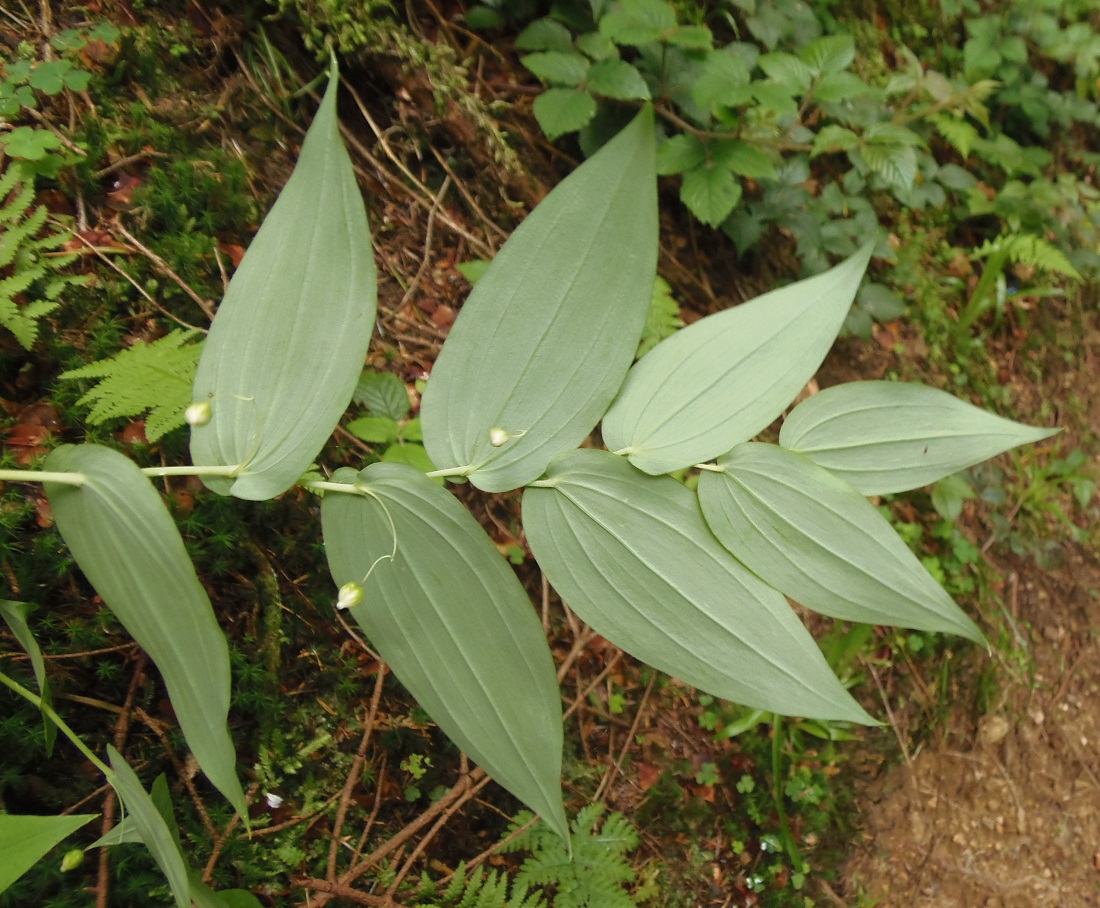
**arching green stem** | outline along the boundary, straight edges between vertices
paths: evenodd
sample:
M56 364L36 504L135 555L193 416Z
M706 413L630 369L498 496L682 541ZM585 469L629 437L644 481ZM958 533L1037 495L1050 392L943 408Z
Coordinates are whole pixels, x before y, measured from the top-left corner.
M77 473L2 469L0 473L0 481L35 482L51 482L75 486L82 486L87 479L83 474Z
M45 703L38 695L20 685L0 671L0 682L35 705L77 748L87 759L103 773L111 784L114 785L114 774L110 767L101 761L79 737L60 717L49 704Z
M167 466L142 468L141 472L145 475L151 477L190 476L223 476L232 477L238 475L244 465L222 466L192 466Z

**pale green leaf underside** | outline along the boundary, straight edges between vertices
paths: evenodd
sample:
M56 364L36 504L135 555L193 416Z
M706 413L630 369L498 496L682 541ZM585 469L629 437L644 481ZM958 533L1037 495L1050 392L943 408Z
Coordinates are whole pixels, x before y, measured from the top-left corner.
M114 777L111 781L130 816L142 840L168 881L177 908L191 908L190 885L188 879L188 869L179 844L171 828L133 770L115 748L108 744L107 750Z
M718 540L756 575L806 607L839 619L958 634L984 644L980 631L932 577L876 508L854 488L804 457L770 444L744 443L718 460L724 473L702 472L698 492L705 519Z
M547 473L548 487L529 487L522 496L524 525L532 550L551 583L575 612L595 630L636 657L708 693L761 709L785 714L873 723L841 686L812 639L781 595L749 572L720 545L705 524L694 493L670 478L647 476L609 452L581 449L556 460Z
M824 273L768 293L738 307L706 317L661 343L635 365L628 375L622 391L603 420L603 437L608 448L626 454L632 464L647 473L662 474L712 459L754 436L772 422L813 376L831 346L849 309L872 252L870 243L852 257Z
M1023 425L982 410L939 390L917 384L873 381L837 385L812 396L795 408L783 424L779 437L780 445L804 455L845 480L864 495L888 494L922 487L1021 444L1038 442L1061 430Z
M206 339L194 387L194 399L211 403L213 417L207 425L192 429L191 452L195 464L219 466L245 465L237 478L203 478L214 491L249 499L268 499L286 490L308 469L347 407L359 377L373 327L377 295L375 267L365 211L352 166L340 138L336 114L336 74L334 69L323 101L305 140L297 166L236 271Z
M49 816L0 814L0 855L4 856L0 862L0 894L4 891L61 841L93 819L96 815Z
M118 452L94 445L65 446L53 450L43 463L46 470L84 474L86 483L79 487L46 482L45 488L58 528L78 565L105 603L158 667L186 740L206 776L242 816L246 815L245 799L236 774L235 753L227 725L231 681L228 647L208 598L187 555L178 530L156 490L133 462Z
M432 371L422 402L423 439L432 461L441 469L473 467L469 480L488 492L517 488L540 476L553 456L575 447L591 432L616 393L633 358L645 322L656 274L657 218L652 111L647 107L619 134L552 191L506 242L468 298ZM496 427L512 437L501 448L490 445L490 431Z
M542 628L519 581L469 512L447 491L410 466L378 462L358 473L346 468L336 472L335 481L364 485L372 496L327 493L322 504L322 526L331 572L338 587L353 581L363 585L364 598L351 612L386 662L444 732L499 782L565 836L567 829L561 794L562 720L556 673Z

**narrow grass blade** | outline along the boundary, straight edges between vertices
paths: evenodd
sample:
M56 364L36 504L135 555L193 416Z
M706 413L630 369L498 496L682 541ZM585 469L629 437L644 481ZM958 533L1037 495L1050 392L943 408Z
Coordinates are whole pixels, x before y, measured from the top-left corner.
M3 892L61 841L93 819L96 815L47 816L0 814L0 855L4 856L0 862L0 893Z
M452 740L501 784L540 815L564 837L568 834L561 794L562 726L560 698L554 665L541 626L520 583L480 526L452 494L410 466L377 462L357 474L349 469L337 471L333 479L362 486L367 496L327 492L322 505L323 532L332 575L338 586L360 583L364 596L351 612L401 682Z
M173 823L169 824L152 798L145 790L136 774L126 761L113 746L108 745L107 750L114 776L111 780L144 843L168 881L177 908L191 908L189 873Z
M422 402L424 441L430 458L440 469L464 469L473 483L486 491L506 491L539 477L552 457L577 446L594 428L618 390L634 356L645 322L654 285L657 247L657 217L653 113L647 106L621 133L556 187L506 242L468 298L433 369Z
M872 254L872 243L847 260L822 274L765 294L749 302L705 318L660 343L631 369L621 392L603 420L602 433L608 449L627 455L631 463L648 474L662 474L710 460L751 438L775 420L817 371L846 317Z
M194 386L194 401L210 403L211 421L191 430L192 461L203 466L243 466L236 478L204 477L204 482L215 491L248 499L269 499L286 490L305 473L347 408L361 373L374 322L377 296L376 275L366 214L349 157L340 139L336 110L337 75L334 64L325 96L304 142L297 166L235 273L205 342Z
M771 444L745 443L718 460L723 473L705 471L700 477L698 494L706 521L719 541L755 574L804 606L839 619L957 634L984 645L983 635L918 560L876 508L847 483L803 457Z
M894 493L922 487L1021 444L1034 443L1056 434L1060 429L1032 427L997 416L934 388L916 384L880 381L839 384L810 397L795 408L783 424L779 439L781 446L804 455L841 478L865 495Z
M245 799L236 774L234 747L226 724L231 690L228 647L209 600L194 571L177 528L155 488L134 463L120 453L95 445L67 446L57 448L46 457L45 469L84 474L85 482L80 486L45 483L45 489L58 528L79 566L102 599L158 667L187 743L205 774L242 816L247 816Z
M0 599L0 616L5 622L19 643L28 652L43 706L47 707L52 706L50 689L40 648L29 626L28 617L34 606L28 603ZM57 730L54 724L43 712L44 733L47 757L52 755Z
M750 573L719 544L705 524L695 494L671 478L647 476L629 465L625 459L602 451L580 449L552 463L544 486L530 487L523 494L524 525L530 545L547 577L571 608L596 631L641 660L711 694L772 712L873 724L873 720L848 695L781 594Z

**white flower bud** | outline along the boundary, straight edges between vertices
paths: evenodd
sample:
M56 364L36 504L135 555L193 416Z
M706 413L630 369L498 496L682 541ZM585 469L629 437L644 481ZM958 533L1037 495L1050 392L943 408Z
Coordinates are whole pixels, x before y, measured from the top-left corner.
M505 444L511 437L509 433L505 429L498 427L494 427L490 429L489 437L491 446L499 447Z
M203 426L209 423L212 415L212 409L210 403L205 401L190 403L185 412L185 419L188 424L194 427L198 427Z
M360 603L364 594L361 586L358 582L351 581L340 587L336 607L339 610L345 610Z
M265 796L268 807L272 809L278 809L283 803L283 798L275 793L267 792Z

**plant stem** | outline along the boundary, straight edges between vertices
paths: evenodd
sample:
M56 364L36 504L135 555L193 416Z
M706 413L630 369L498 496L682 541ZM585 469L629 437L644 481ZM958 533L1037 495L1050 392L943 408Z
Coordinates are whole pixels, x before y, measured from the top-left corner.
M49 704L45 703L38 695L20 685L5 674L0 671L0 682L35 705L77 748L80 752L100 770L113 785L114 776L113 771L96 756L79 737L60 717Z
M717 464L703 463L699 463L694 465L696 469L719 473L725 473L726 471L724 468Z
M241 465L227 466L193 466L171 466L142 468L141 472L145 475L151 477L186 476L219 476L234 477L241 469Z
M428 478L451 477L458 476L465 477L471 470L470 466L459 467L435 470L425 474Z
M85 483L86 477L79 473L1 469L0 474L0 481L37 482L51 482L75 486L80 486Z
M303 487L315 491L328 491L345 494L356 494L361 495L365 494L363 488L353 484L332 482L316 480L312 480L303 484Z

